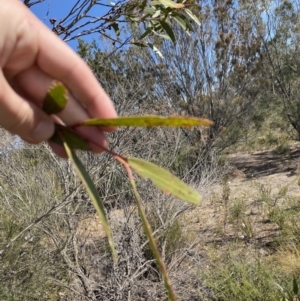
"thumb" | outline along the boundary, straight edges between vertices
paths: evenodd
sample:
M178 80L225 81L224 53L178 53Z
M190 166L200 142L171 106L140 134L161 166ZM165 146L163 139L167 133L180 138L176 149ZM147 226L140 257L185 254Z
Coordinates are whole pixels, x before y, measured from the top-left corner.
M49 139L54 134L54 124L52 119L40 109L32 103L19 96L10 86L0 72L0 126L1 126L13 134L17 134L24 140L31 143L38 143Z

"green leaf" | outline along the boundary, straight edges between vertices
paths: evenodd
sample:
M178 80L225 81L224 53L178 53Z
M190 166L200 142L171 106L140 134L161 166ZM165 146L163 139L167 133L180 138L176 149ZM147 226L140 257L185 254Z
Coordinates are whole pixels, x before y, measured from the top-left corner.
M129 17L129 19L135 22L141 21L140 20L140 18L134 17Z
M144 178L151 180L156 187L160 189L167 194L171 194L176 197L184 201L195 204L199 204L201 200L201 195L197 191L190 187L175 176L171 173L163 168L158 166L153 163L141 159L135 158L127 158L126 161L133 170L139 175Z
M138 40L142 40L144 38L152 32L152 28L147 28L145 32L138 38Z
M178 8L183 8L186 6L182 3L176 3L170 0L159 0L160 3L167 7Z
M161 5L161 2L159 1L153 1L151 2L150 3L151 6Z
M148 46L142 43L136 42L132 42L132 44L140 47L146 47Z
M105 210L96 188L94 184L89 175L85 169L83 165L75 153L70 147L65 140L63 144L69 158L73 163L78 174L85 187L94 206L98 214L105 232L107 236L110 247L111 248L114 260L116 260L117 256L113 241L111 230L106 217Z
M187 31L192 31L193 33L193 28L186 16L182 14L176 13L173 12L172 15L176 22L179 23L179 24L183 29Z
M293 279L293 291L294 295L298 295L299 290L297 281L295 277Z
M182 127L205 126L210 126L214 123L207 119L201 118L190 117L172 116L168 117L156 116L123 116L118 118L106 119L90 119L83 122L79 125L88 126L124 126L147 127L155 127L159 126L172 127Z
M185 11L193 21L199 25L201 25L200 21L199 20L189 9L185 9Z
M173 16L173 17L178 24L185 30L188 30L189 29L185 20L184 20L180 17L176 15L177 16Z
M176 39L173 31L167 22L166 22L162 20L159 21L159 22L164 30L165 30L168 35L174 44L176 41Z
M68 97L68 91L66 87L61 83L57 81L53 81L53 82L47 93L43 103L43 108L42 106L43 111L50 115L52 114L56 114L62 111L65 107L67 103Z
M138 193L136 187L134 180L133 179L130 181L134 192L138 208L138 210L140 217L141 218L144 231L148 239L151 250L163 276L164 282L168 293L169 299L171 301L177 301L176 295L175 294L172 288L170 279L163 260L159 251L155 240L153 234L150 224L148 221L145 213Z
M117 23L113 23L109 25L114 29L114 30L116 34L117 38L120 34L120 30L119 27Z
M151 43L147 43L147 44L154 52L156 54L160 57L163 58L163 55L162 54L156 46Z
M73 149L86 150L90 150L90 147L87 141L72 130L63 126L55 124L56 129L54 135L49 140L59 145L63 145L63 141L61 137L68 143L69 147Z
M161 14L161 10L157 10L152 16L152 18L156 18L157 17Z
M147 15L148 14L152 15L155 14L156 10L154 8L150 7L151 8L145 8L143 12Z
M156 32L153 32L154 34L164 39L172 41L171 40L171 38L167 35L160 34Z

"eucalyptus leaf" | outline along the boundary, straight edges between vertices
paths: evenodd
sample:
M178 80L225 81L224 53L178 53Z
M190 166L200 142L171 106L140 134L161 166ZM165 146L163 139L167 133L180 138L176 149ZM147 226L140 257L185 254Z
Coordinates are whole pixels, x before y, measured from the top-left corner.
M160 3L167 7L178 8L183 8L186 6L182 3L177 3L170 0L159 0Z
M66 127L59 125L54 126L56 127L54 135L49 140L59 145L63 145L63 143L62 136L67 143L68 143L69 147L73 149L86 150L90 150L90 147L87 141L72 130Z
M153 1L149 4L152 6L161 5L161 2L159 1Z
M188 30L188 27L186 21L184 20L180 17L176 15L177 16L173 16L173 17L178 24L185 30Z
M297 284L297 280L294 276L293 281L293 291L294 295L298 295L299 291L298 282Z
M55 80L49 89L43 102L43 108L42 106L43 111L50 115L52 114L56 114L62 111L65 107L67 103L68 99L68 91L66 87L60 82Z
M201 118L189 117L173 116L167 117L151 115L149 116L145 116L123 116L115 118L109 119L90 119L83 122L79 125L88 126L124 126L147 127L155 127L159 126L166 127L182 127L205 126L210 126L214 123L207 119Z
M157 10L152 16L152 18L156 18L157 17L161 14L161 10Z
M116 34L116 36L119 36L120 35L120 31L119 27L117 23L113 23L109 25L114 29L114 30Z
M140 40L141 40L151 33L152 29L153 28L147 28L145 32L137 39Z
M145 13L143 14L148 14L153 15L156 11L154 8L150 7L149 8L145 8L143 12Z
M201 25L200 21L199 20L189 9L185 9L185 11L189 16L196 24Z
M180 25L184 30L193 32L193 28L188 19L185 15L177 13L173 13L172 15L176 22L180 24Z
M105 210L96 188L94 184L89 175L85 169L83 165L75 153L70 147L66 141L64 141L63 145L68 156L74 165L77 172L86 189L93 204L98 214L100 220L102 224L104 230L107 236L108 242L110 246L113 256L113 257L116 262L117 256L116 251L114 245L111 230L108 222L106 216Z
M178 178L168 171L161 167L153 163L137 158L133 158L131 157L126 159L126 161L129 165L137 174L146 179L150 179L157 188L161 189L164 193L171 194L176 197L184 201L194 204L199 204L201 200L201 195L195 190L183 182Z
M176 39L173 31L167 22L166 22L162 20L159 21L162 27L168 35L174 44L176 41Z
M177 299L173 289L172 288L170 279L163 260L161 255L159 251L155 240L153 236L153 232L149 223L138 194L134 180L132 180L131 183L133 190L135 194L138 210L140 217L141 218L144 231L149 242L150 248L158 265L163 276L164 282L168 293L169 299L171 301L177 301Z

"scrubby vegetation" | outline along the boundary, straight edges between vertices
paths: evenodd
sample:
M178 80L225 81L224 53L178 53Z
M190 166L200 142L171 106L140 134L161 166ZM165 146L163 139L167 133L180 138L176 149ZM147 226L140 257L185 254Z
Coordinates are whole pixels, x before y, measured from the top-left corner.
M78 52L91 67L101 83L111 96L119 113L123 115L140 115L150 114L206 117L214 121L214 126L209 129L122 129L110 135L110 148L120 154L142 157L167 168L203 194L203 203L195 208L160 193L147 182L137 180L138 188L162 255L167 267L179 300L300 300L297 289L300 279L300 237L299 92L299 1L207 1L193 7L193 12L202 22L189 36L174 25L172 29L177 39L176 45L163 41L156 35L150 35L146 38L159 48L162 58L149 48L138 48L127 41L121 49L123 36L101 44L78 41ZM11 141L5 133L1 134L0 164L0 300L47 300L51 301L88 300L167 300L162 278L145 238L129 184L124 178L126 172L106 155L96 156L83 152L79 154L96 185L109 217L119 259L116 264L112 260L108 243L95 212L70 163L54 156L46 145L31 146L17 140ZM131 31L131 38L140 36L139 27ZM100 31L105 36L109 29Z

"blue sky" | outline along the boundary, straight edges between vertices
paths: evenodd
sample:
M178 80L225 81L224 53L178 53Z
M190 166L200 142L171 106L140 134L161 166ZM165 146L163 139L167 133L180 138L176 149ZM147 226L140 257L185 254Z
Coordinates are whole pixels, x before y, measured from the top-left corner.
M35 5L31 7L31 11L45 24L49 27L52 28L52 27L49 21L52 18L59 20L66 16L74 4L78 0L45 0L44 2ZM96 7L92 9L91 14L95 16L101 16L105 12L104 8L100 6L96 6ZM75 50L77 49L77 42L78 41L74 40L69 42L67 44ZM95 34L93 35L86 36L82 38L89 41L93 39L97 39L97 35ZM103 3L111 3L107 0L107 2L104 0Z

